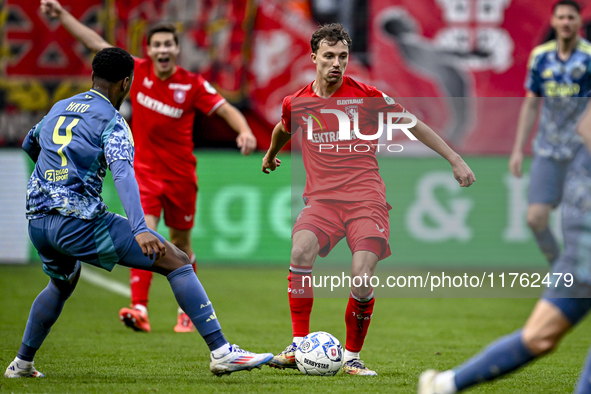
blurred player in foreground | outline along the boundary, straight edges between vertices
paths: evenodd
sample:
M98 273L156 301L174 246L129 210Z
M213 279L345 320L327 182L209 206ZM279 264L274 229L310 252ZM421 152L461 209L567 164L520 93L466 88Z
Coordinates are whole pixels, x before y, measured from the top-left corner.
M509 162L509 169L514 176L522 177L523 149L536 120L540 105L540 100L543 96L542 112L537 134L534 144L534 157L531 168L528 200L527 221L543 254L551 265L558 258L560 251L557 241L548 226L549 213L560 204L563 194L563 185L568 168L577 150L581 145L580 139L575 131L576 125L585 109L585 101L577 97L588 97L591 87L591 44L578 35L582 22L579 5L571 0L563 0L554 4L551 22L557 38L537 47L532 51L528 65L528 75L525 85L527 92L521 109L514 146Z
M562 212L562 220L565 249L552 268L553 278L556 282L559 273L561 277L557 282L551 283L535 306L523 328L492 343L486 349L463 364L451 370L439 373L433 370L426 371L420 376L418 390L419 394L449 394L459 392L480 383L496 379L521 367L536 359L549 353L557 347L560 341L591 309L591 245L591 160L591 111L587 111L577 128L584 141L584 146L578 150L566 176ZM576 394L591 393L591 352L590 352L576 388Z
M74 291L80 275L82 261L110 271L117 264L151 271L166 275L178 303L188 314L211 350L210 370L218 375L260 366L272 358L272 354L254 354L229 344L224 337L215 312L185 253L148 228L145 221L133 168L134 147L130 129L118 110L131 88L135 60L121 48L106 48L98 53L93 60L93 89L56 103L46 116L26 136L23 148L36 164L28 185L26 206L30 237L43 263L43 269L50 278L49 284L33 302L21 346L15 359L6 370L4 377L44 377L34 366L33 358L57 320L66 301ZM115 185L129 220L108 211L100 196L107 167L112 171Z
M392 208L386 201L384 182L380 176L374 147L365 152L350 151L352 143L378 143L355 138L330 142L341 149L321 151L326 130L314 128L315 137L310 140L302 136L303 158L307 176L304 194L305 206L293 227L289 282L289 300L293 331L293 341L284 351L273 358L269 365L279 368L296 368L295 351L302 338L309 333L309 323L313 302L313 288L303 283L303 278L309 278L317 255L324 257L345 236L352 253L352 277L373 276L378 261L390 256L388 210ZM340 23L321 26L313 35L311 41L312 52L311 59L316 65L316 80L284 100L281 120L273 130L271 146L263 159L262 172L275 171L280 162L275 156L300 127L305 131L308 127L301 121L313 107L319 115L328 98L373 98L379 105L382 112L405 112L404 108L376 88L343 76L348 63L351 39ZM372 286L366 283L358 287L352 286L345 317L347 333L346 337L344 373L356 375L376 375L375 371L368 369L359 357L373 313L374 297ZM470 186L475 180L474 174L462 159L424 123L418 121L415 127L408 128L419 140L448 160L452 166L453 174L461 186ZM309 106L298 108L292 101L300 98L307 98ZM353 111L362 111L364 100L340 100L344 102L362 103ZM360 128L364 134L371 134L374 130L364 130L363 124Z
M171 242L187 254L196 270L195 257L191 244L191 230L194 223L197 193L196 160L194 155L192 135L195 111L200 111L208 115L215 114L221 117L238 133L237 144L243 155L249 155L256 147L256 140L242 114L217 93L215 89L199 75L190 72L176 65L179 49L179 39L174 25L164 23L153 26L147 33L147 59L135 59L135 79L130 93L133 116L132 127L137 148L136 176L140 189L141 201L149 228L156 230L163 210L165 223L169 227ZM131 308L121 308L120 318L126 325L137 331L149 332L151 328L148 319L148 297L153 272L131 269ZM112 46L95 32L78 21L55 0L41 0L41 10L48 15L59 19L62 25L79 41L93 52ZM175 332L189 332L195 330L187 314L179 307Z

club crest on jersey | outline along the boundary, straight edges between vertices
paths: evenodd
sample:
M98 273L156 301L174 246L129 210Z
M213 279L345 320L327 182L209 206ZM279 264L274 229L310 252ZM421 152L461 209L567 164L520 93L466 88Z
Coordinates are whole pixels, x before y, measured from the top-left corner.
M586 70L585 64L579 63L575 65L571 71L571 76L573 80L579 79L585 74Z
M186 92L182 90L175 90L173 94L173 99L174 97L175 102L179 103L179 104L184 102L186 98Z
M168 88L174 90L173 97L176 103L182 103L185 101L186 97L186 92L190 90L192 88L192 84L188 84L170 83Z
M356 105L350 105L346 107L345 108L345 112L351 121L354 121L355 115L356 114L358 114L358 106Z

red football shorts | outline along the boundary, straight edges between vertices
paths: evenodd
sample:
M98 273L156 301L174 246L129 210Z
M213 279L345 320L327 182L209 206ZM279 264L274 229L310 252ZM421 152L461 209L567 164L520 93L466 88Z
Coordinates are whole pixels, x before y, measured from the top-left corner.
M322 257L327 256L332 249L342 238L346 237L348 245L352 253L363 250L368 250L376 253L381 260L391 255L389 243L389 212L392 208L388 203L384 204L372 201L362 202L352 202L325 200L308 200L306 205L299 214L293 229L292 235L301 230L310 230L319 238L321 248L318 254Z
M140 176L136 176L138 182L142 207L145 214L160 217L163 209L165 224L169 227L178 230L189 230L193 227L196 210L196 204L198 185L191 181L187 182L155 179L149 176L144 177Z

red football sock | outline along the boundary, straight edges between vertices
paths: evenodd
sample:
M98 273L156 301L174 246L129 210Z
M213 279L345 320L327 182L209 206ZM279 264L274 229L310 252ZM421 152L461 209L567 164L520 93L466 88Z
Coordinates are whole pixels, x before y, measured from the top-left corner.
M148 299L148 295L153 275L152 272L139 269L130 268L131 280L131 297L132 305L140 304L147 307Z
M309 334L309 325L311 312L313 304L313 289L311 285L311 275L312 267L295 266L291 264L290 269L290 273L288 277L289 285L288 291L289 295L289 302L291 314L293 335L295 337L303 337ZM306 278L304 282L303 278Z
M361 302L350 296L346 310L345 323L346 321L346 340L345 349L351 352L357 353L361 351L372 317L375 300L372 291L370 300L366 302Z

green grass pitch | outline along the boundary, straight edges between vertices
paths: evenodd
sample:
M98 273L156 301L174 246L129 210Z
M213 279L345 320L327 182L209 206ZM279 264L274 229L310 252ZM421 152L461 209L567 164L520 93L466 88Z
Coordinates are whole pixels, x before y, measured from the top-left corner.
M0 393L221 393L230 392L273 393L290 392L313 393L415 393L418 374L428 368L444 369L456 365L480 350L491 341L522 326L536 300L530 299L379 299L376 303L373 319L362 355L367 365L378 372L378 377L356 377L339 374L334 377L308 377L293 371L279 371L268 367L250 372L241 372L219 378L208 371L208 349L198 334L177 334L172 331L176 317L176 305L166 279L155 275L151 292L150 310L151 334L136 333L122 326L118 319L118 310L129 303L128 299L81 280L36 358L36 367L46 375L46 379L0 379ZM204 264L199 271L199 276L213 303L227 338L247 350L278 353L292 340L286 290L287 267L219 267ZM559 393L572 392L591 340L589 321L584 321L564 341L555 353L502 380L475 388L469 393ZM31 303L48 280L39 265L0 266L0 368L4 369L14 357L20 343ZM316 299L310 329L328 331L344 342L345 337L344 314L346 299ZM127 283L129 276L127 269L117 267L112 274L103 272L108 278Z

